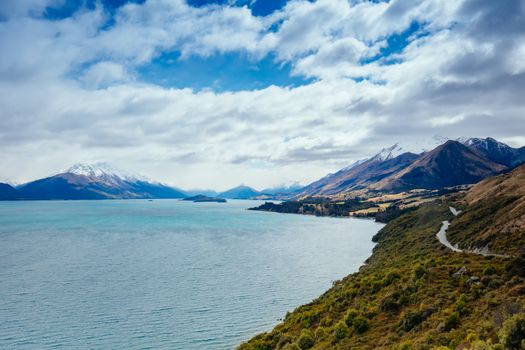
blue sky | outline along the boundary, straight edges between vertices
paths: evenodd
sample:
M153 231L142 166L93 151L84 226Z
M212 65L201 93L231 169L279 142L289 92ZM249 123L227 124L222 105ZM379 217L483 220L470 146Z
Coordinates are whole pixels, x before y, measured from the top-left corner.
M79 162L104 162L181 187L213 187L221 190L243 182L260 188L297 181L305 184L397 142L410 151L426 150L445 138L492 136L517 147L525 144L522 92L525 85L525 4L521 1L460 0L448 3L439 0L391 1L303 0L285 1L113 0L3 0L0 5L0 162L13 165L0 172L0 181L22 182L57 172Z
M218 91L237 91L245 89L251 90L263 88L273 85L294 87L311 82L313 79L293 74L290 64L286 62L278 62L273 54L268 54L261 58L254 58L244 52L230 52L223 54L213 54L208 57L194 56L186 58L181 58L181 52L166 50L145 64L136 67L137 78L141 81L166 87L202 89L212 89ZM102 4L108 16L106 23L107 28L114 26L114 17L117 10L128 3L143 4L145 0L105 0L101 1L91 0L83 1L68 1L47 7L43 14L44 18L51 20L61 20L72 17L80 11L96 8L97 4ZM248 7L254 16L266 16L283 7L287 1L280 0L238 1L232 4L226 0L218 1L196 0L189 0L188 5L198 8L216 5L221 6L229 5L240 7L244 6ZM89 64L82 67L88 68Z
M133 69L137 79L143 82L174 88L211 89L215 91L235 91L261 89L273 85L285 87L295 87L311 83L316 78L295 72L290 62L280 60L271 52L259 57L255 57L243 51L235 51L223 53L214 53L205 56L193 55L183 58L180 51L168 49L155 55L150 61L137 66ZM67 1L47 7L43 13L43 17L50 20L62 20L73 17L78 13L82 11L95 9L101 3L107 16L102 27L105 31L115 25L115 16L119 8L129 3L141 5L145 0L128 1L124 0L107 0L101 1L88 0L84 1ZM415 21L401 32L392 33L381 38L386 44L373 56L364 58L360 63L370 63L376 61L386 65L396 61L395 54L399 53L413 40L426 34L423 25ZM212 6L232 6L249 8L253 16L267 16L284 7L287 1L238 1L234 2L225 0L220 1L190 0L187 5L198 8L204 8ZM93 61L83 65L72 73L72 77L79 76L83 73L81 69L88 69ZM353 79L358 82L368 78L367 76L358 76Z
M255 60L243 53L215 54L209 57L202 57L180 58L180 52L166 52L147 64L142 66L137 69L139 79L146 82L167 87L202 89L212 89L216 91L235 91L261 89L271 85L286 86L297 86L305 84L312 80L299 76L292 75L290 64L286 63L280 64L275 62L275 58L271 54L259 60Z

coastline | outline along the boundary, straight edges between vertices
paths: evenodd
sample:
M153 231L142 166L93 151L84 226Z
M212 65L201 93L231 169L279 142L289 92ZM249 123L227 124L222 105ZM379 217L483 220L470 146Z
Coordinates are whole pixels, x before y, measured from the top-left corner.
M350 273L310 303L299 306L270 331L258 335L239 345L238 350L279 349L288 344L290 349L296 349L297 343L307 342L310 349L350 348L369 349L397 349L406 344L411 344L407 349L423 347L430 342L430 348L461 342L467 329L479 329L479 325L508 300L514 300L525 308L525 297L516 298L511 285L489 283L505 276L502 272L510 261L497 256L486 256L453 252L440 243L436 235L443 221L450 219L451 212L447 204L437 201L402 215L384 226L372 239L376 244L371 255L356 273ZM469 306L469 314L454 311L465 297ZM481 295L475 290L481 286L494 292ZM458 270L463 274L460 278L453 277ZM489 298L493 299L487 312L483 305L489 305ZM485 276L482 285L479 276Z

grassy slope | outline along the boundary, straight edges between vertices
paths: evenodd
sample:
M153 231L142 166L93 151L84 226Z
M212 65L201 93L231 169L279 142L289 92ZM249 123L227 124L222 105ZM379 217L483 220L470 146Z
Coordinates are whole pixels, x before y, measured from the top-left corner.
M525 253L525 203L525 164L509 173L484 180L472 187L462 202L467 206L467 210L452 222L447 235L450 241L459 244L461 248L481 247L488 246L491 252L502 254L520 255Z
M377 245L371 258L359 271L334 284L330 290L309 304L300 307L287 315L283 323L275 327L271 332L262 334L241 345L239 349L277 349L282 348L297 349L299 344L306 349L311 345L311 349L429 349L445 346L455 349L459 344L467 344L477 338L494 342L498 342L497 331L510 314L525 310L525 261L518 259L491 258L450 252L440 245L435 236L443 220L452 219L447 203L436 202L407 213L391 222L376 235ZM469 272L461 277L452 277L464 265ZM471 284L467 281L470 276L480 277L480 282Z

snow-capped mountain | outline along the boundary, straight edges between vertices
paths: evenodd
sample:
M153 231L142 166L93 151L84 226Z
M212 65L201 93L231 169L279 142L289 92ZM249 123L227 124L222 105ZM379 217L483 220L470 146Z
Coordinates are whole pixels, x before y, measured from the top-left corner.
M397 143L388 148L384 148L378 153L371 158L369 158L373 160L384 161L392 159L404 153L406 153L405 152L402 147L400 147L398 143ZM365 161L361 161L362 164Z
M140 198L182 198L186 196L184 192L175 188L137 176L116 170L106 163L97 163L95 164L76 164L65 171L55 175L19 186L17 190L20 198L25 199L117 199Z
M513 148L488 136L487 138L464 138L460 140L464 145L480 153L485 157L495 162L512 167L522 163L525 161L525 147L519 148Z
M397 191L418 188L432 189L463 184L470 184L525 162L525 147L519 148L513 148L492 138L470 138L459 141L449 140L435 147L420 154L406 152L397 144L383 149L374 156L363 161L359 161L351 165L312 183L302 189L298 196L327 195L332 195L365 188L377 191ZM433 137L429 144L440 141L446 138Z
M346 171L351 169L365 162L371 158L365 158L356 161L348 166L341 169L342 171ZM332 175L334 174L329 174Z
M330 174L318 180L303 188L298 195L299 197L303 196L322 195L333 195L353 189L366 187L370 183L383 178L407 166L419 156L409 152L404 152L402 148L396 143L390 147L382 149L381 151L370 158L358 161L332 174Z
M132 181L144 181L155 182L146 178L146 177L128 173L121 170L117 170L107 163L101 162L92 164L80 163L76 164L64 171L63 173L67 173L86 176L89 177L117 177L123 180Z
M305 187L297 182L292 182L290 183L286 183L269 188L266 188L261 191L261 193L269 195L284 194L291 194L296 192Z

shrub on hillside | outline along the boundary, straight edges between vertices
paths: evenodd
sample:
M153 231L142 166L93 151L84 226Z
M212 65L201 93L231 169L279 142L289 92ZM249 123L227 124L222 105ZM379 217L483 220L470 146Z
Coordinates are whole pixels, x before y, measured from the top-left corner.
M401 277L400 273L396 271L392 271L388 273L383 280L383 285L386 286L387 286L400 279Z
M320 327L319 326L315 332L315 338L317 341L321 341L325 339L326 337L326 332L327 334L325 327L321 327L323 326Z
M281 335L277 343L276 348L279 349L283 348L286 344L290 343L294 340L293 339L290 335L288 335L284 334L286 335Z
M412 343L410 341L406 341L404 342L399 346L399 350L410 350L414 347L412 347Z
M340 322L336 324L334 332L334 337L336 341L339 341L349 336L349 330L347 326L344 322Z
M464 315L468 314L469 310L467 303L467 299L465 295L466 294L461 294L457 301L455 306L455 310L460 314L458 315Z
M368 319L362 316L358 316L354 318L352 323L355 330L358 334L361 334L365 332L369 329L369 323Z
M502 350L504 349L502 345L498 344L492 344L491 342L481 341L480 340L473 342L471 345L471 350Z
M444 327L446 331L449 331L459 326L459 315L457 312L453 312L453 313L449 315L445 322L445 323Z
M400 293L396 291L397 292L391 293L393 294L388 295L380 301L380 307L379 305L380 310L390 312L398 310L400 307L399 298L400 300Z
M355 318L360 314L358 310L354 309L350 309L347 313L345 319L345 324L349 327L351 327Z
M424 320L423 315L419 312L407 312L402 318L400 322L400 328L407 332L411 330L416 326L420 324Z
M499 338L501 343L508 349L525 349L525 314L516 314L509 319L505 321L502 327L498 333Z
M311 331L306 329L303 329L297 341L297 344L301 350L303 350L310 349L315 343L313 335Z
M289 343L285 345L282 349L283 350L301 350L299 346L297 344L293 343Z
M496 273L496 270L493 265L488 265L488 266L484 268L483 273L484 276L488 276L492 275Z
M415 278L418 279L422 278L423 277L427 274L428 274L428 271L423 265L419 264L414 271Z
M517 257L508 262L505 267L507 273L510 277L514 276L525 277L525 257Z

